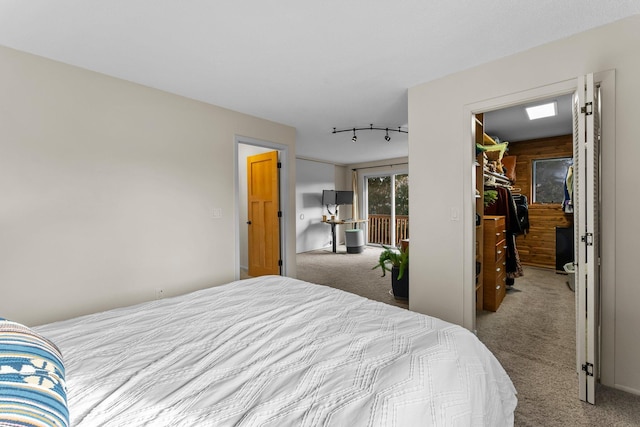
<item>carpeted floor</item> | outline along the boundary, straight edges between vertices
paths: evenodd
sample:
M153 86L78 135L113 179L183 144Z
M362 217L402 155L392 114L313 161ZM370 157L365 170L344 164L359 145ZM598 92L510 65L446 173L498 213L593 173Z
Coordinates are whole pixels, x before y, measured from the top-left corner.
M575 366L575 305L574 294L566 284L567 276L546 270L525 267L525 276L516 280L516 286L508 292L497 313L481 312L477 315L478 338L493 352L509 374L518 392L519 403L515 415L515 426L640 426L640 397L606 387L598 387L595 406L580 402L577 396L578 387ZM390 276L380 277L381 269L372 270L380 252L380 248L368 247L360 254L347 254L343 245L336 254L327 249L297 254L298 279L334 287L382 302L408 308L407 301L397 301L389 294Z
M337 246L337 253L333 253L330 249L314 251L303 253L297 255L297 264L298 278L310 282L329 286L340 289L374 300L408 309L408 300L396 300L389 292L391 288L391 278L388 272L383 278L381 268L372 269L377 263L382 248L366 246L361 254L347 254L344 246Z
M478 336L496 356L509 374L517 389L519 402L516 412L516 426L640 426L640 397L605 387L599 387L596 393L596 406L581 402L577 398L578 382L576 373L575 295L566 284L567 276L543 269L525 267L525 276L517 279L514 288L508 291L503 303L496 313L484 311L477 314Z

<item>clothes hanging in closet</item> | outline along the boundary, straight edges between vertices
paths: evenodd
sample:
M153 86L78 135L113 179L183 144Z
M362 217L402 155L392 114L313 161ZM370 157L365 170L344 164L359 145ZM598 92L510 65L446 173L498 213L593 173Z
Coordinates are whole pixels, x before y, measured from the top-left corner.
M572 202L573 194L573 167L572 165L568 168L567 172L564 185L564 200L562 205L564 213L573 213L573 200Z
M513 195L512 196L516 205L516 212L518 219L520 227L520 234L526 235L529 231L530 226L529 222L527 197L521 194Z
M498 185L495 189L497 191L498 197L495 202L485 207L484 211L485 215L498 215L505 216L507 248L506 259L506 268L507 285L512 286L515 278L523 277L523 271L516 245L516 235L522 233L522 229L520 223L517 212L517 207L509 189Z

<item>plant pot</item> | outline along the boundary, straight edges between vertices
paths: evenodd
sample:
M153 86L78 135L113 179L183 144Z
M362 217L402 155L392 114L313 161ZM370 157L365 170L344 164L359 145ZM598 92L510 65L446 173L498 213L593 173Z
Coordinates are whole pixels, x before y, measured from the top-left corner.
M406 300L409 296L409 274L408 267L404 272L403 276L400 280L396 279L399 273L399 268L394 266L391 271L392 287L393 294L394 298L398 299L402 299Z

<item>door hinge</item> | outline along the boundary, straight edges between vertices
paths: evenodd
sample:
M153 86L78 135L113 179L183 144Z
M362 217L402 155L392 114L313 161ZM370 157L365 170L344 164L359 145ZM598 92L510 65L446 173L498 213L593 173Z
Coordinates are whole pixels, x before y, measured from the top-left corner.
M282 218L282 211L278 211L278 218Z
M277 168L280 169L282 168L282 164L281 162L277 162Z
M583 364L582 367L582 371L586 372L586 375L589 376L593 377L594 376L593 371L593 364L586 362L588 363Z
M282 267L283 263L281 259L279 260L278 261L278 266L281 267Z
M593 246L593 234L591 233L586 233L585 235L581 236L581 241L586 243L587 246Z
M593 114L593 106L592 102L589 102L584 105L586 106L581 107L581 113L582 113L588 116Z

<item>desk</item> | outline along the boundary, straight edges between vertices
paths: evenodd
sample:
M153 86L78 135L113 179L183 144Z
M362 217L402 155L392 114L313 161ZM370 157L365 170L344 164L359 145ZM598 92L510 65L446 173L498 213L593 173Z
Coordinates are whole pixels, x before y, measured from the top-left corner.
M355 224L364 223L368 220L335 220L327 219L321 222L323 222L331 225L332 239L332 249L335 254L337 252L336 247L336 230L335 232L336 225L350 224L354 225Z

